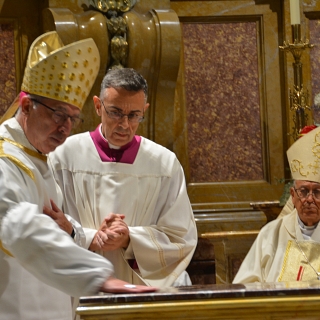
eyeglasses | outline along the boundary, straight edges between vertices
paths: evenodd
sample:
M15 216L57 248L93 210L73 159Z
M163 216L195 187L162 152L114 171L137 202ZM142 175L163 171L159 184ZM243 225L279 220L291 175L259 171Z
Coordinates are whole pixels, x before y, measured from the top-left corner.
M32 98L31 100L35 102L36 103L40 104L53 112L52 117L52 118L56 124L61 125L62 125L66 122L69 117L70 119L72 124L72 128L76 128L79 124L83 122L84 120L77 116L71 116L64 112L59 110L56 110L37 100Z
M105 106L102 100L100 99L101 102L104 107L105 111L110 118L119 121L124 117L126 116L127 117L129 122L136 123L140 123L144 120L144 116L141 116L135 113L124 114L120 112L116 111L108 111Z
M316 189L311 191L305 188L296 189L294 188L297 194L301 201L302 200L306 200L309 196L311 194L314 200L319 201L320 201L320 189Z

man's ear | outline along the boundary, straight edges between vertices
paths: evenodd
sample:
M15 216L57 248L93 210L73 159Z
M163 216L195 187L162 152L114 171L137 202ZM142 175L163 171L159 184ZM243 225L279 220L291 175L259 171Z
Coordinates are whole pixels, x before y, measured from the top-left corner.
M31 97L25 96L23 97L22 98L20 103L21 105L21 111L24 115L28 115L30 113L30 109L33 107L33 103L31 99L29 98Z
M292 188L291 186L290 191L290 193L294 207L296 207L295 205L296 203L297 197L296 193L293 186Z
M290 194L293 199L295 195L295 191L293 187L291 187L290 190Z
M146 112L146 111L150 105L148 102L144 107L144 112Z
M97 115L101 117L101 102L99 97L95 96L93 98L94 105Z

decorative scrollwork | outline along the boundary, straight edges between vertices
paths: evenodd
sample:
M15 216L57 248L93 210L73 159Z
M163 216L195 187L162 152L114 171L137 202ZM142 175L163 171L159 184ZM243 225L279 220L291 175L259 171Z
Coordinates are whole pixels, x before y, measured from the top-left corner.
M135 5L136 1L137 0L90 0L90 5L91 5L101 12L106 13L110 11L115 11L119 13L123 13L129 11Z
M293 44L288 41L284 41L284 42L283 46L279 46L280 49L286 52L291 52L296 62L300 60L303 50L307 49L311 49L315 46L312 44L310 44L309 39L305 39L307 40L304 42L301 40L299 41L296 39Z
M120 15L122 15L132 9L135 4L137 0L90 0L90 5L105 15L107 19L107 27L109 32L111 36L110 47L111 56L109 68L123 68L126 62L128 54L128 42L126 41L127 25L126 20Z
M301 85L301 88L300 88L296 86L293 87L293 91L292 93L290 88L289 92L290 102L290 109L296 111L300 108L306 109L310 110L310 107L308 103L309 99L309 95L308 91L303 88L303 85Z
M111 68L119 67L123 67L127 58L128 50L128 44L126 40L123 37L119 36L114 36L111 40L111 55L113 59L113 64L112 62Z
M288 41L284 41L283 46L279 46L280 49L285 52L289 52L293 55L294 61L293 65L294 69L294 82L293 91L289 90L289 94L290 110L294 111L293 118L294 125L293 130L292 136L294 140L298 140L300 131L305 126L308 120L308 116L306 113L306 111L311 109L308 103L309 97L308 90L304 89L302 75L302 68L301 57L304 50L308 49L312 49L314 45L310 43L308 39L302 42L301 35L301 28L300 24L296 25L292 25L293 44Z
M318 175L320 167L319 163L320 149L320 145L318 144L317 144L312 148L312 152L313 152L315 157L318 158L313 161L313 163L309 163L308 166L311 171L312 169L312 173L315 175Z
M117 35L126 34L127 30L127 25L125 19L120 16L121 17L112 17L109 19L107 19L107 23L108 31L113 35Z
M292 173L297 172L302 176L307 177L309 173L309 171L303 171L305 170L303 165L302 162L296 159L294 159L291 163L291 169Z
M293 118L294 126L292 136L296 141L298 139L300 130L305 126L305 124L308 120L308 115L304 112L307 110L311 110L311 108L309 104L308 103L309 99L309 95L308 91L304 89L303 85L302 83L299 89L299 86L294 85L293 88L293 93L290 88L289 90L289 94L290 110L294 111Z
M317 133L315 136L314 142L312 147L312 151L313 157L309 157L307 161L306 160L302 160L294 159L292 160L290 165L292 173L299 172L300 175L307 178L308 177L312 174L315 176L319 175L320 165L320 133Z

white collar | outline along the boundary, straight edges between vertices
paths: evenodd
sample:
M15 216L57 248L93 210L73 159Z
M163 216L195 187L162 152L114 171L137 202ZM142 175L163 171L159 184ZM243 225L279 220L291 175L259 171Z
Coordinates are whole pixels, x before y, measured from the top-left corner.
M108 146L112 149L119 149L122 147L113 145L109 142L108 141L103 135L102 130L102 124L100 124L99 132L103 140L108 143Z
M300 218L299 215L297 215L298 219L298 223L301 231L303 235L304 239L309 240L311 237L315 229L317 228L318 224L312 226L308 226L304 225L304 224Z

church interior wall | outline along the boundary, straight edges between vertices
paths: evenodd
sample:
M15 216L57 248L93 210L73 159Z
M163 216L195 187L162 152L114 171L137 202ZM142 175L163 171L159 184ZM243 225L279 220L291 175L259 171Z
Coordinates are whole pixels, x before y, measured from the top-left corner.
M229 282L245 253L237 250L240 243L248 250L256 232L270 219L269 212L277 212L284 185L290 178L285 150L294 142L292 131L295 125L289 99L294 84L293 57L290 52L281 51L279 47L286 41L292 42L289 0L231 0L220 1L140 0L135 2L133 9L123 15L129 24L127 38L129 50L126 66L137 68L146 78L150 85L149 94L151 105L146 121L141 127L139 133L163 145L176 153L185 171L189 196L194 210L201 242L195 258L196 264L189 267L195 271L195 281L216 283L215 256L219 257L219 282ZM98 93L101 80L110 60L110 39L106 26L101 23L107 18L95 11L92 22L84 22L90 8L90 0L1 0L0 5L0 64L1 68L0 83L2 94L0 101L0 116L4 113L19 91L29 46L36 37L45 31L59 27L56 19L71 19L76 37L94 36L103 55L100 73L83 110L85 121L84 125L75 133L94 129L99 122L92 106L92 95ZM303 51L301 58L304 89L309 93L309 106L320 91L319 57L320 45L320 1L301 0L301 37L303 41L309 40L315 47ZM313 122L312 113L306 109L307 125ZM62 28L66 41L70 41L67 30ZM80 21L83 25L84 32L75 24ZM133 27L132 21L139 25L139 29ZM237 232L235 236L230 236L230 231ZM94 25L99 20L100 28Z

